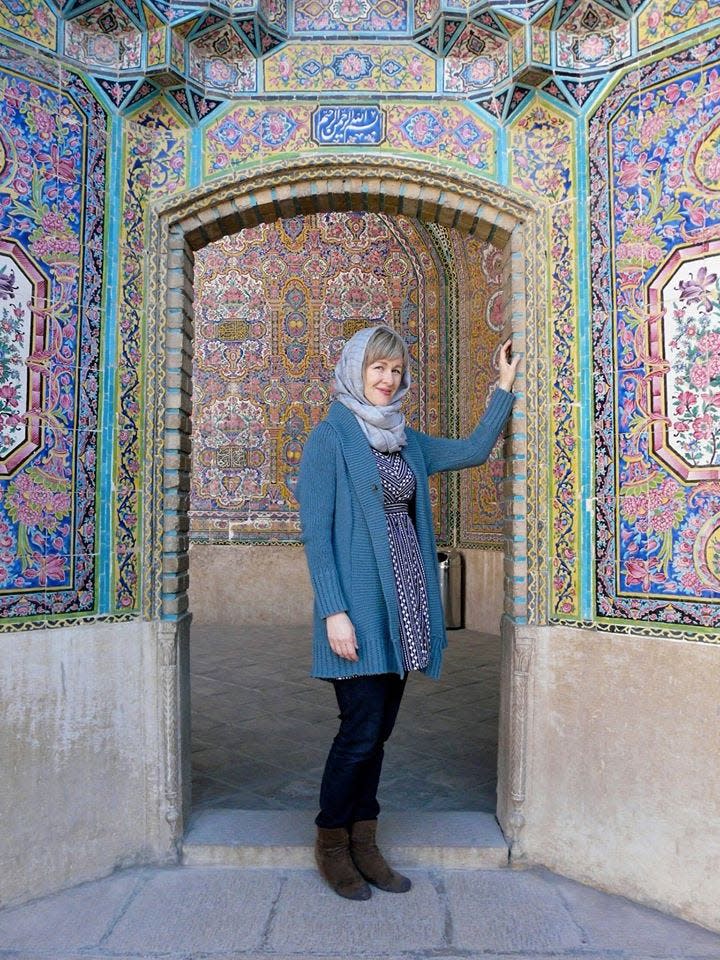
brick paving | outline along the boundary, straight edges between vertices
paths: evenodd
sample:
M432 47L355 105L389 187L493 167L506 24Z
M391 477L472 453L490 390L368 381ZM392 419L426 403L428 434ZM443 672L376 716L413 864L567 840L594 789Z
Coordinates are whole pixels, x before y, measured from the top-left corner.
M191 644L193 809L221 806L258 810L310 809L315 806L325 757L337 727L337 709L331 685L308 677L310 627L241 626L193 623ZM437 683L415 674L410 677L395 731L387 748L380 798L384 810L495 810L500 638L467 630L450 631L443 678Z

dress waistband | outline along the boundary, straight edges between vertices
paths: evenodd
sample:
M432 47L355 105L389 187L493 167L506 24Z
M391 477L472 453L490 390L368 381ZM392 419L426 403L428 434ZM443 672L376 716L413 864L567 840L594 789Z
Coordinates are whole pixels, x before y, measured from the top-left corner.
M407 503L399 503L397 504L386 504L384 507L386 514L409 514L409 509Z

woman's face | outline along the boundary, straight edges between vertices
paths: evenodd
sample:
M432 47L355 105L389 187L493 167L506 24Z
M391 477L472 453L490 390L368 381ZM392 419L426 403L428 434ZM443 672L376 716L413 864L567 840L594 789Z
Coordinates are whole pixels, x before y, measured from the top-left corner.
M379 359L366 367L363 373L363 385L365 397L370 404L383 406L390 404L401 383L403 372L403 361L401 357Z

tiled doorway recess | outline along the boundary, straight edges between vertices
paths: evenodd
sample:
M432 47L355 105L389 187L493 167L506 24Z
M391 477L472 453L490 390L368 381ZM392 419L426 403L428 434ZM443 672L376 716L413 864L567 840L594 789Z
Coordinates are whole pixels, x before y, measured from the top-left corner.
M309 810L316 806L324 759L337 727L337 709L331 685L308 677L310 627L276 627L193 623L191 646L193 811L224 807L249 810ZM436 682L411 674L395 731L387 747L380 798L384 810L495 811L500 645L499 637L466 630L450 631L442 679Z
M521 857L526 787L530 668L536 643L537 625L547 622L547 525L545 516L546 406L539 402L547 382L545 212L537 203L472 173L421 157L386 157L374 152L343 155L331 151L297 159L289 168L284 160L272 161L231 173L223 180L153 205L147 232L156 263L148 285L148 346L147 448L155 453L143 464L146 489L157 493L148 499L143 518L149 563L144 585L144 612L148 619L159 619L160 659L158 698L163 735L161 806L175 842L181 843L191 801L189 555L188 512L192 440L191 433L194 251L226 235L263 222L328 210L375 210L444 225L493 241L503 252L503 301L516 348L524 357L508 443L513 469L502 480L503 502L507 504L504 532L503 666L500 675L499 769L497 814L510 843L511 855Z

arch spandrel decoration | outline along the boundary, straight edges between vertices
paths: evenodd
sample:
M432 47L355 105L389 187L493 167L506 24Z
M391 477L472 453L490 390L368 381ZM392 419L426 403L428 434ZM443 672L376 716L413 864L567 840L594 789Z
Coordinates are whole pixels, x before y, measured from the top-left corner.
M506 575L505 612L515 622L545 623L547 615L547 581L542 558L547 556L544 465L547 461L543 398L548 384L548 360L545 354L545 259L544 212L539 204L465 171L422 160L366 154L347 156L317 154L295 160L291 168L283 161L261 164L206 186L160 202L150 211L149 247L154 253L148 292L148 357L146 449L154 452L146 460L144 523L145 560L144 613L149 618L175 619L187 610L187 510L189 501L193 251L225 235L265 222L327 210L360 210L411 217L452 227L498 244L504 251L507 312L519 347L525 354L525 380L520 379L514 417L524 423L510 440L513 473L505 479L505 497L521 497L527 504L526 518L507 520L508 556L512 572Z

